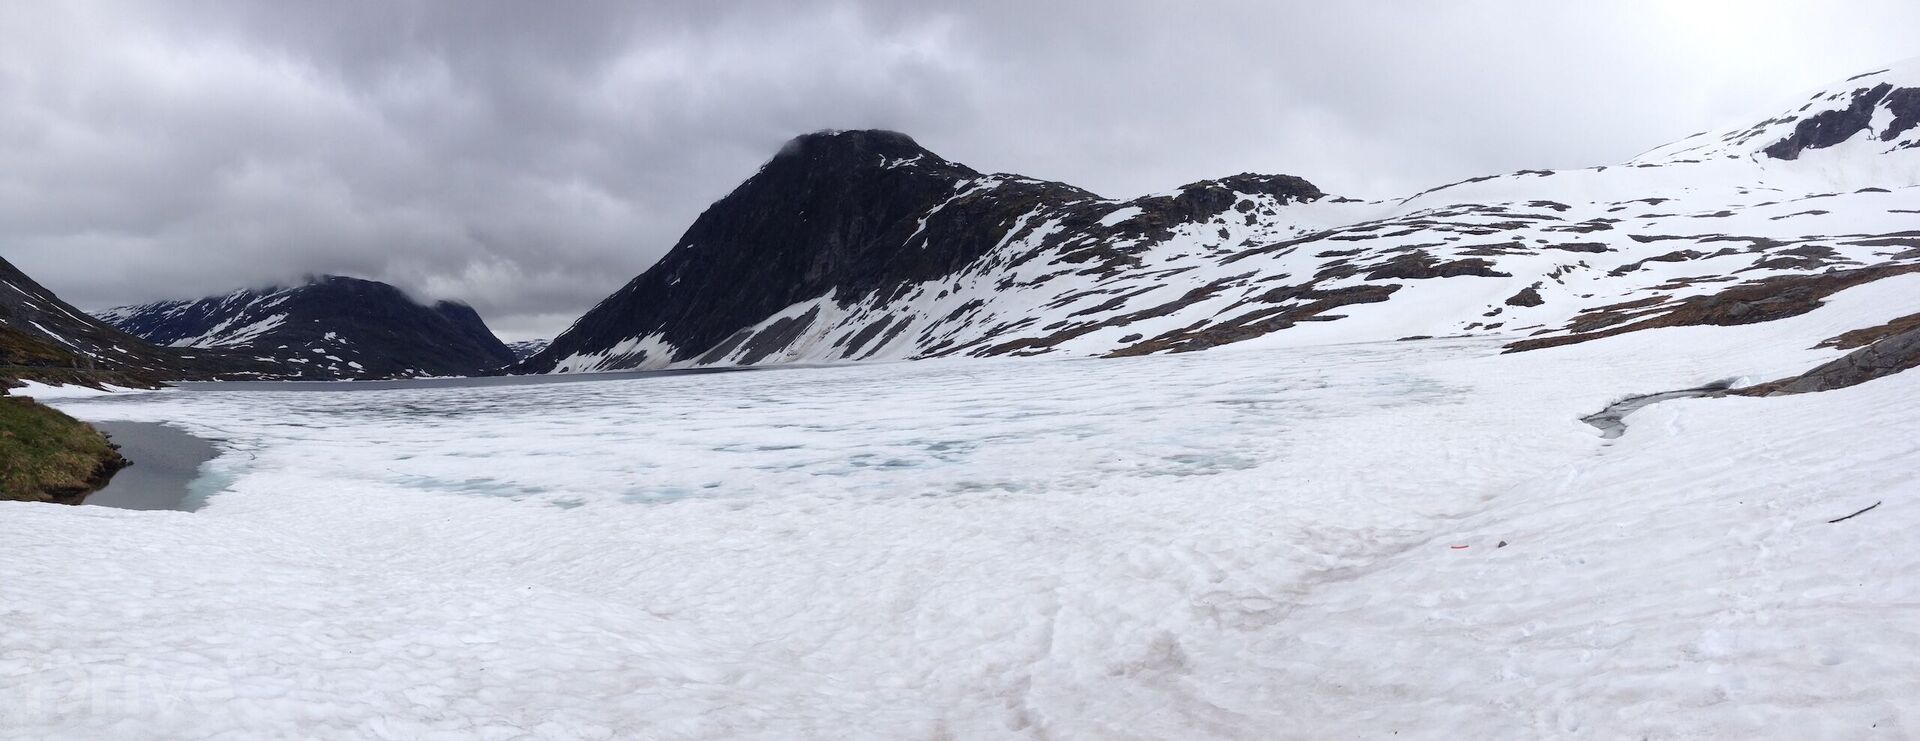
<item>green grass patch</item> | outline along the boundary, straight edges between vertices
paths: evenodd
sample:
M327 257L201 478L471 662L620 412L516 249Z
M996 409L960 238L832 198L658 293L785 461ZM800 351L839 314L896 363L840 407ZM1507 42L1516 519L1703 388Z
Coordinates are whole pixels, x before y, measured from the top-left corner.
M79 385L98 389L107 384L131 388L159 388L162 384L148 373L95 368L95 363L44 339L4 326L0 326L0 389L19 385L17 381L36 381L53 385Z
M0 366L78 367L79 363L74 353L38 337L4 326L0 326Z
M26 398L0 396L0 500L65 502L74 503L101 486L126 463L101 433L85 423Z

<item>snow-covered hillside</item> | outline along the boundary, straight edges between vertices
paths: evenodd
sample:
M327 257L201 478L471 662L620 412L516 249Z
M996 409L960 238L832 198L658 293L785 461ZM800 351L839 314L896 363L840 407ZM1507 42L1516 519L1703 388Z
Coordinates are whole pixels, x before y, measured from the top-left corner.
M517 360L524 360L546 349L550 345L550 340L540 339L509 342L507 346Z
M88 359L98 358L98 366L135 371L149 371L165 365L165 361L147 344L105 325L63 301L4 260L0 258L0 336L5 353L0 356L0 365L27 365L39 362L78 366Z
M511 350L498 340L469 306L452 302L422 305L385 283L326 275L296 286L239 290L229 294L190 301L169 301L117 308L99 313L103 320L154 343L179 348L215 348L268 358L288 369L284 375L307 378L366 379L439 375L472 375L502 367L516 360Z
M1847 80L1758 125L1696 136L1620 165L1481 178L1386 202L1338 200L1293 177L1235 176L1129 201L1106 200L1070 186L1005 175L982 175L886 132L829 132L801 137L702 217L663 261L606 301L519 370L534 372L1053 353L1130 355L1201 349L1267 335L1297 345L1435 336L1497 336L1530 347L1652 325L1757 321L1801 312L1838 288L1920 267L1920 63ZM1751 311L1753 294L1806 294L1793 305Z
M1920 58L1902 64L1857 75L1837 85L1811 93L1802 104L1751 126L1697 134L1639 157L1633 164L1654 164L1721 159L1745 159L1777 163L1817 157L1808 169L1839 173L1852 169L1865 171L1851 174L1875 178L1878 184L1905 179L1908 186L1920 181L1920 174L1911 157L1883 160L1875 156L1920 148ZM1882 166L1891 161L1906 165L1902 174Z
M1920 733L1920 538L1918 374L1907 373L1812 395L1667 401L1631 414L1625 436L1610 441L1580 419L1627 395L1788 376L1841 354L1825 340L1920 312L1920 274L1843 289L1815 310L1769 323L1659 328L1532 352L1503 354L1499 339L1460 339L1263 349L1259 340L1203 353L1116 359L963 360L511 386L346 392L176 391L56 402L82 418L169 421L226 442L197 490L212 497L193 514L0 504L0 727L24 737L484 737L710 739L876 738L1908 738Z

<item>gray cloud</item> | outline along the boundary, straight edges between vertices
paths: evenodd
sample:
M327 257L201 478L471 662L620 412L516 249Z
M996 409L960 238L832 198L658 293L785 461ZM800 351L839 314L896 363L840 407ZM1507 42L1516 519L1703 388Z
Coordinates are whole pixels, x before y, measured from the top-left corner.
M659 257L691 220L797 133L822 128L895 127L947 156L982 168L1064 180L1114 197L1247 170L1299 174L1334 192L1380 198L1484 173L1614 162L1701 129L1742 120L1811 88L1910 54L1920 9L1907 1L1806 4L1713 0L1571 4L1483 0L1388 3L1250 2L980 2L938 10L880 2L421 3L19 3L0 6L0 253L83 307L191 296L329 272L389 280L423 296L467 299L507 337L548 336Z

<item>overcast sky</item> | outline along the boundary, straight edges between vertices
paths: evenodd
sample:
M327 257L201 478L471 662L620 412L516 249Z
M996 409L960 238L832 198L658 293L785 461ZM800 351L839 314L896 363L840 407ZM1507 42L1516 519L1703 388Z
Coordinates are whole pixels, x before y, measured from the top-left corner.
M1801 92L1920 53L1920 2L1681 0L1634 2L1160 2L1009 0L929 8L906 2L247 2L60 2L0 3L0 254L83 308L204 295L326 272L386 280L424 297L466 299L507 339L549 336L657 259L705 206L748 176L791 135L829 127L903 130L937 153L978 168L1066 181L1114 198L1164 190L1186 182L1246 171L1297 174L1336 194L1383 198L1489 172L1613 163L1702 129L1741 122L1794 100Z

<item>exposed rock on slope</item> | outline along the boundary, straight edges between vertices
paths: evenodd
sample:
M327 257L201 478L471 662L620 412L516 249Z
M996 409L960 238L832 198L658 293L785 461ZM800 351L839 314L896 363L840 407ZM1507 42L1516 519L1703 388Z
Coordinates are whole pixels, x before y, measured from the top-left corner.
M1742 394L1759 396L1816 392L1848 387L1915 368L1920 366L1920 315L1912 315L1880 326L1853 331L1831 343L1843 349L1858 347L1846 355L1812 369L1798 376L1743 389Z
M1240 175L1128 201L1107 200L1071 186L1008 175L983 175L890 132L828 132L800 137L700 217L663 260L599 305L516 373L1051 353L1124 355L1201 349L1246 340L1291 344L1387 340L1411 336L1507 335L1523 350L1664 325L1763 321L1805 311L1835 290L1920 266L1920 111L1915 110L1920 64L1851 79L1759 125L1694 136L1621 165L1565 171L1532 170L1465 181L1392 202L1331 199L1298 177Z
M477 312L463 304L443 301L429 306L417 303L392 286L374 281L328 276L295 287L248 290L192 301L173 301L118 308L102 313L101 318L117 327L152 342L173 347L218 349L269 359L287 370L287 376L358 379L476 374L502 367L514 361L513 353L489 331Z

